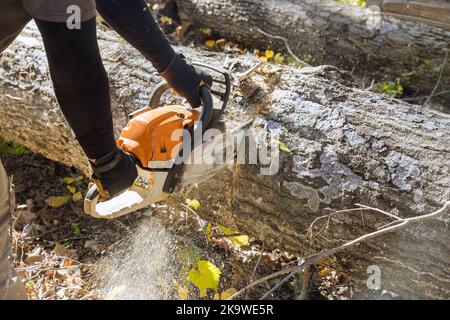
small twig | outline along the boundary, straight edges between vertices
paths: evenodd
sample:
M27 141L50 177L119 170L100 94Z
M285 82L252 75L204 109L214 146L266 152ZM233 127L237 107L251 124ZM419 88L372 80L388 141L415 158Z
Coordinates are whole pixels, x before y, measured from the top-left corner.
M413 97L400 99L407 102L413 102L424 99L429 98L431 99L432 98L443 95L448 94L450 94L450 90L445 90L441 91L432 95L425 96Z
M270 38L282 40L284 42L285 46L289 53L296 61L304 66L312 66L299 58L298 57L298 56L294 54L289 45L288 40L284 37L270 34L264 31L259 28L256 28L258 32Z
M207 243L208 241L208 237L206 233L205 229L202 222L201 222L202 220L198 214L193 209L186 205L182 203L180 203L181 205L182 206L188 210L192 213L194 214L197 219L197 221L199 225L202 230L206 240Z
M295 273L296 272L291 272L284 278L273 287L260 298L260 300L264 300L270 295L274 292L291 278Z
M431 99L434 95L441 81L445 68L448 56L448 51L447 49L441 68L439 77L435 86L431 94L430 95L423 104L423 105L427 105Z

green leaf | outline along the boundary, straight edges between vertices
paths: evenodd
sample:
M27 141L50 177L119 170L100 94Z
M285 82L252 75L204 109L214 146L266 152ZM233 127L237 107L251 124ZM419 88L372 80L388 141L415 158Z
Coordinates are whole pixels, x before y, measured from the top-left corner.
M195 210L198 210L200 207L201 206L199 201L196 199L186 199L186 202L189 207Z
M188 275L188 280L200 290L200 296L205 298L207 289L213 289L216 293L221 274L221 271L212 263L210 261L200 260L198 263L198 270L191 270Z
M68 185L66 187L72 195L73 194L76 192L76 187L75 187Z
M9 143L4 141L0 141L0 153L14 155L18 155L26 153L28 151L24 146L13 144L15 143Z
M76 236L80 236L81 234L81 230L78 223L72 223L71 226L73 232Z

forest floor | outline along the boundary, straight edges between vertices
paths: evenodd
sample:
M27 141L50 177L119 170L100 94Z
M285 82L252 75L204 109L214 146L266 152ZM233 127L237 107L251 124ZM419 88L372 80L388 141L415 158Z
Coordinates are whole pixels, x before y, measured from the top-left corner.
M206 221L200 221L181 206L177 208L169 208L163 205L113 220L96 220L83 213L83 200L88 180L75 170L49 160L35 153L1 142L0 156L15 190L16 206L11 220L12 234L13 262L20 277L24 279L29 299L196 299L200 298L215 299L225 299L249 283L295 262L298 258L280 250L265 251L263 242L251 239L237 247L233 239L205 233ZM349 299L353 296L352 287L345 284L345 277L324 262L318 269L312 294L312 299ZM196 269L198 260L210 261L222 272L217 290L209 289L205 297L200 297L198 288L188 280L188 272ZM300 292L300 282L297 276L267 297L271 299L294 299ZM279 279L274 282L267 282L238 298L260 299Z

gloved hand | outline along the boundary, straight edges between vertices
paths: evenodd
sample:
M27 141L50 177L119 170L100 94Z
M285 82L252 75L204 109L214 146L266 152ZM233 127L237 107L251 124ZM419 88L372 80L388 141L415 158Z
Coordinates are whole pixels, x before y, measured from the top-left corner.
M180 54L176 54L167 68L162 72L160 74L176 92L185 98L193 108L198 108L201 104L199 89L202 84L211 87L213 81L212 77L205 72L197 69L185 61L184 56Z
M106 155L98 159L89 159L93 173L92 178L94 181L100 194L100 199L105 200L115 196L125 191L133 184L138 175L136 166L130 155L127 154L117 147Z

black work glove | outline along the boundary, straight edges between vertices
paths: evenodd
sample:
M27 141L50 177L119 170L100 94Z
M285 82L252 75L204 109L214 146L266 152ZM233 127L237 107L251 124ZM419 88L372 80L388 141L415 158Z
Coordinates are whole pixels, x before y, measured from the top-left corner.
M186 62L183 55L179 54L176 54L167 68L162 72L160 74L176 92L185 98L193 108L197 108L201 106L201 100L199 92L200 86L205 85L211 87L213 81L212 77L203 71L195 68Z
M134 182L138 175L135 163L131 157L118 147L117 147L106 155L98 159L89 159L93 173L92 177L100 193L100 197L102 200L106 200L119 194L127 190Z

